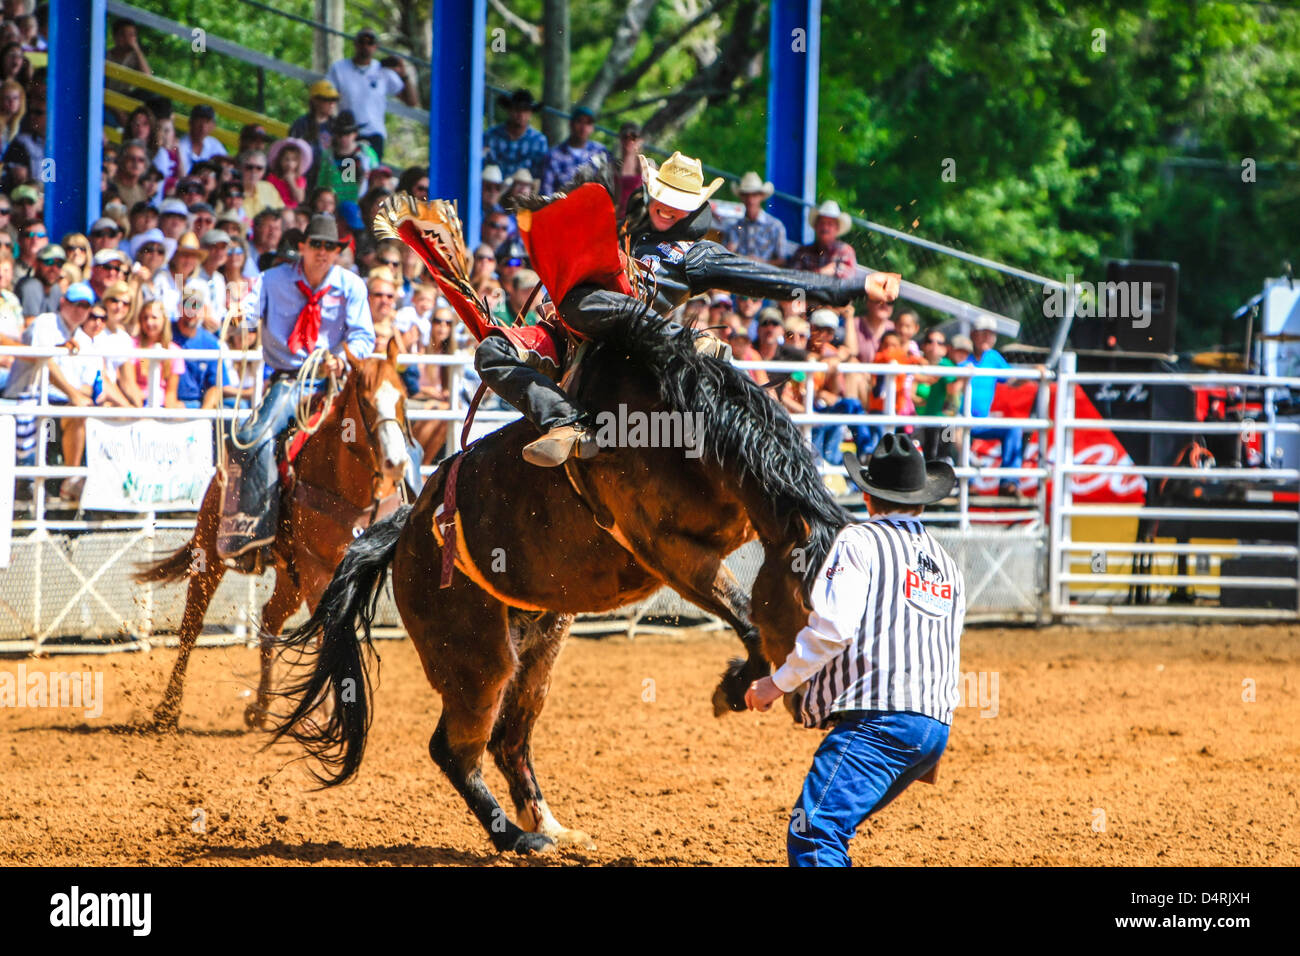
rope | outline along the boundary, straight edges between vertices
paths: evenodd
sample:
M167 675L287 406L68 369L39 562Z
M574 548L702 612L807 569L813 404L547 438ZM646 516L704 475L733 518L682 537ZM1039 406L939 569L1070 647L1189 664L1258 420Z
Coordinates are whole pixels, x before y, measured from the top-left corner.
M329 358L330 354L328 349L322 347L315 350L310 354L298 371L296 382L298 393L298 402L294 412L298 428L309 436L318 431L325 419L339 390L337 378L332 372L329 377L330 386L325 399L325 403L314 425L310 421L310 408L313 395L307 384L319 380L318 370L321 364Z

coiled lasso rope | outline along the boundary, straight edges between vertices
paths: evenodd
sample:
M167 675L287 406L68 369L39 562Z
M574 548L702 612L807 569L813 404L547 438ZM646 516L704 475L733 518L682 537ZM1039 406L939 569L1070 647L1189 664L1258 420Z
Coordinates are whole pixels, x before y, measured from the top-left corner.
M311 352L298 371L295 384L298 394L298 401L295 410L295 419L299 428L309 435L314 434L323 423L339 390L337 378L332 372L329 377L330 385L321 414L313 426L310 421L310 406L313 395L306 386L319 378L318 373L320 366L330 355L329 350L322 347ZM225 441L226 437L234 447L242 451L253 447L258 441L256 435L246 443L237 438L241 393L237 389L234 399L228 437L218 417L218 468L224 477L227 473L227 451ZM218 346L220 351L225 352L227 337L232 321L244 321L238 309L228 311L220 327ZM250 359L246 353L240 360L238 376L239 384L245 379ZM224 357L221 361L224 369Z

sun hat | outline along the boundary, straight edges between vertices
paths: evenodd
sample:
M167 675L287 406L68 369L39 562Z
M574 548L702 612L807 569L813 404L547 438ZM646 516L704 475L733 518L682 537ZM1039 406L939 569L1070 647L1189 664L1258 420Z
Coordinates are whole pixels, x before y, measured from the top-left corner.
M821 204L814 210L809 212L809 224L815 226L818 219L823 218L830 218L837 219L839 224L836 237L841 236L850 230L852 226L852 221L850 216L842 211L838 203L833 200L827 200Z
M975 319L972 327L973 331L988 331L997 332L997 323L994 317L986 314L982 314Z
M643 184L649 198L681 211L692 212L702 207L724 182L722 177L715 178L709 185L705 187L701 160L681 155L680 151L675 151L661 168L646 156L641 155Z
M490 164L483 168L481 176L482 182L495 185L501 185L504 181L502 171L498 165Z
M927 462L912 439L905 434L886 433L880 440L864 467L855 455L845 455L844 463L854 484L864 492L876 498L899 504L930 504L949 496L957 482L953 466L937 461Z
M312 147L305 141L296 137L287 137L274 142L269 149L267 159L268 170L273 170L281 153L287 148L294 148L298 150L300 156L301 168L304 172L311 163L313 156Z
M949 343L950 350L956 350L969 352L973 352L973 344L970 338L965 335L959 334L952 337Z
M756 172L750 171L744 174L738 183L734 187L735 194L739 196L750 194L759 193L765 198L769 197L774 193L775 187L770 181L766 182L762 180Z

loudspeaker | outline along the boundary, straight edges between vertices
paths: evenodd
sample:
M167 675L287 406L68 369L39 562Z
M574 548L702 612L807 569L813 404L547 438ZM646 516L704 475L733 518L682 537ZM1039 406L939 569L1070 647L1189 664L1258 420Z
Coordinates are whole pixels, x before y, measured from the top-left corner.
M1294 588L1250 588L1225 585L1220 590L1220 607L1264 608L1294 610L1297 605L1297 595ZM1296 560L1279 557L1246 556L1221 561L1220 575L1226 577L1293 577L1297 572Z
M1098 290L1099 305L1105 305L1108 318L1101 320L1107 324L1119 350L1124 351L1168 354L1174 351L1177 310L1179 266L1173 262L1127 260L1110 260L1107 265L1105 286Z

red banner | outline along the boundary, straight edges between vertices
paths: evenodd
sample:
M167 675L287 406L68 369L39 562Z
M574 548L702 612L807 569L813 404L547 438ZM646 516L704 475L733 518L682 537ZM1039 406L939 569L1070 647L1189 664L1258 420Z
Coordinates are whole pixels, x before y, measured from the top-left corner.
M1078 501L1090 503L1145 503L1146 481L1142 476L1117 474L1076 474L1071 476L1073 497ZM1073 434L1073 461L1077 464L1105 466L1131 466L1135 463L1113 433L1106 427L1074 429ZM992 413L1008 418L1033 418L1037 384L1032 382L999 383L996 387ZM971 464L980 467L997 467L1000 463L1001 443L994 439L971 439ZM1074 386L1075 417L1079 419L1101 419L1100 414L1080 386ZM1039 431L1024 430L1024 467L1037 467L1039 458ZM971 478L970 486L972 494L996 495L999 478ZM1038 480L1032 477L1021 480L1021 489L1027 495L1037 494ZM1056 411L1056 384L1050 384L1049 417L1054 419ZM1053 431L1048 429L1049 450L1053 439ZM997 420L990 417L990 425Z

